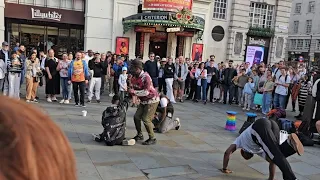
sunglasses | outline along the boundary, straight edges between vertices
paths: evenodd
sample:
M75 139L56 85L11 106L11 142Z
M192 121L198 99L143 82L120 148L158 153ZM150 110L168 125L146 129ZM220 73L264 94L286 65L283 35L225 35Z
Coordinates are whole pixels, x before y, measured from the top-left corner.
M149 56L152 57L156 57L154 56Z

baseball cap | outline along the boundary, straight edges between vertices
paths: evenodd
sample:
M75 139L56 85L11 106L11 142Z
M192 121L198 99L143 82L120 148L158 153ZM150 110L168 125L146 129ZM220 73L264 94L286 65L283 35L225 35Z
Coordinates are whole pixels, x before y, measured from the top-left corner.
M2 44L2 46L9 46L8 42L4 41Z
M127 71L127 67L123 67L122 70L123 71Z

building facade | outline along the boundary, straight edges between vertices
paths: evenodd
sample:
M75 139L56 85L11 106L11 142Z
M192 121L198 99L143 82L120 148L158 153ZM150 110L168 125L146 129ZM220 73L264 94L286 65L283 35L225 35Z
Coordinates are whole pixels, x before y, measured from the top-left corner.
M291 16L289 30L289 35L288 51L287 56L289 60L297 61L314 62L318 62L320 55L320 28L319 30L320 24L320 1L314 0L293 0L293 6L291 12Z
M109 50L115 52L120 49L119 44L124 45L130 59L140 56L147 61L149 52L154 52L162 57L167 56L176 57L180 55L194 59L203 61L213 54L218 62L229 60L233 60L239 63L249 59L253 61L275 62L285 58L289 18L292 4L291 0L210 0L187 0L184 5L188 4L188 6L172 6L180 8L168 8L172 3L167 4L159 3L155 0L147 1L148 5L143 5L144 0L24 0L0 0L0 18L0 33L0 40L6 40L13 46L15 42L26 43L25 39L32 39L32 46L41 46L45 50L53 44L61 52L66 50L71 51L82 49L104 52ZM60 20L53 18L49 12L54 13ZM21 10L22 13L13 13L16 9Z

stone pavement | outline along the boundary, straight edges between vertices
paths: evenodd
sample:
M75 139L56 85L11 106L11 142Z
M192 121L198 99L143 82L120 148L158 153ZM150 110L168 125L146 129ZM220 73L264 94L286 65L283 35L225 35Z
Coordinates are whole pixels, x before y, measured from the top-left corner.
M268 179L268 163L259 157L255 157L249 161L242 159L239 151L235 152L231 158L229 168L235 172L229 175L222 174L218 169L222 167L222 161L224 152L239 134L236 132L229 132L224 129L226 118L226 110L233 110L238 112L237 119L237 129L239 129L246 118L243 111L239 107L219 104L214 105L210 104L204 105L201 103L196 104L191 102L179 103L175 105L175 116L180 118L182 126L180 131L173 130L166 134L156 134L158 144L151 146L142 146L140 143L130 147L121 146L107 147L102 143L100 144L92 140L91 133L100 133L102 130L101 123L101 113L110 103L110 97L103 97L102 104L87 104L88 117L81 117L82 108L74 107L73 104L67 105L61 105L57 103L48 103L40 100L39 106L44 109L63 130L70 141L74 150L77 161L78 173L79 180L145 180L149 179L168 180L190 180L194 179L201 180L245 180ZM307 147L304 155L300 157L296 155L289 158L292 167L297 176L301 180L318 180L320 176L320 146ZM127 114L127 137L133 137L135 134L133 119L135 108L130 108ZM281 171L277 170L277 179L282 179Z

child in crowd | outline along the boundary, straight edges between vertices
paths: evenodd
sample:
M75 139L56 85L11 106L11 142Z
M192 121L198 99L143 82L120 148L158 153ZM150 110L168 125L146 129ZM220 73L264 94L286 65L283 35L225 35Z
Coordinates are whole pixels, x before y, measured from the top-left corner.
M272 94L274 89L275 83L274 84L272 75L269 75L267 78L267 80L264 85L263 88L263 98L262 109L262 113L265 115L269 113L271 105L272 99Z
M245 102L244 101L244 106L243 110L248 110L248 111L250 110L253 94L253 92L255 85L253 82L253 78L250 77L249 76L248 81L245 85L243 91Z
M123 67L122 69L122 73L119 77L118 84L119 82L120 92L120 101L123 102L125 96L128 90L127 82L128 76L127 71L127 67Z

